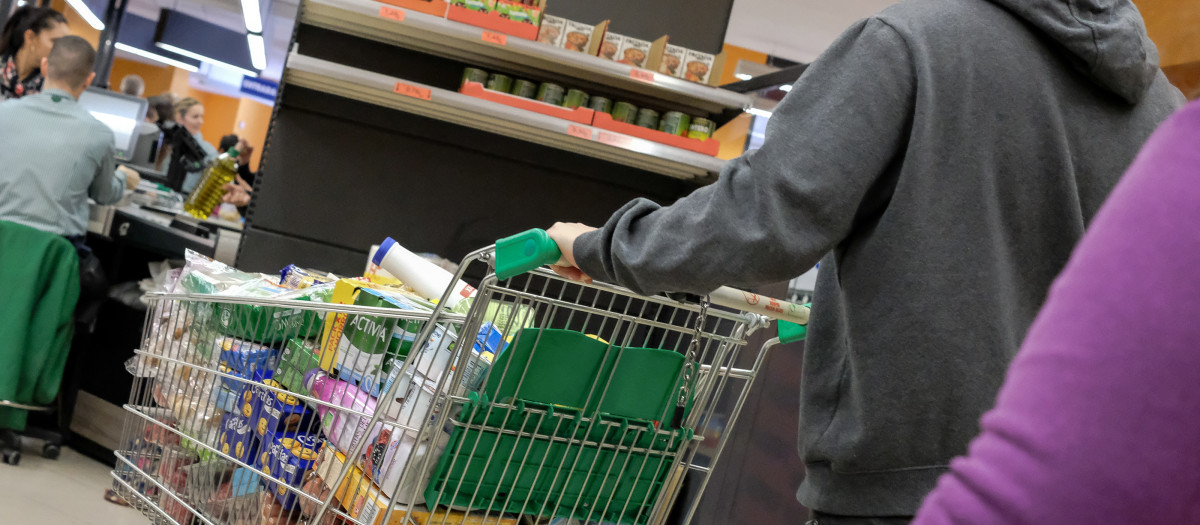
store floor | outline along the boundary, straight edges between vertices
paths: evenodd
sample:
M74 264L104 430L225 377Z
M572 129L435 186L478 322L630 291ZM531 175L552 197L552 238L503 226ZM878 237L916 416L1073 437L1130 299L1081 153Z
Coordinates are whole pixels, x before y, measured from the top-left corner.
M112 504L104 500L104 491L112 485L109 467L68 448L64 448L58 460L46 460L40 456L41 442L26 439L19 466L0 464L0 507L5 515L1 522L17 524L56 525L144 525L149 522L133 509Z

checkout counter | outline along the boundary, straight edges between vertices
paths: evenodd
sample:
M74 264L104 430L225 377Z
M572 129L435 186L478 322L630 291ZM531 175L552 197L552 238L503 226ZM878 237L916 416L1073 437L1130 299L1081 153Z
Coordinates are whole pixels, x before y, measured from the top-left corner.
M119 447L125 413L121 406L128 402L133 382L124 365L142 341L146 307L136 299L136 289L127 294L113 294L113 289L131 289L123 283L136 283L151 276L150 265L166 260L182 260L187 249L231 264L235 259L243 230L240 222L198 220L183 213L183 196L166 188L179 188L186 172L203 166L204 154L194 139L175 123L153 124L144 121L148 106L147 100L91 87L80 96L78 103L113 131L117 162L142 174L143 182L114 206L91 205L86 242L99 259L110 286L110 294L101 304L90 334L75 338L63 383L63 401L69 404L70 394L78 387L70 424L72 447L101 461L113 463L112 450ZM161 150L170 146L172 153L166 173L152 169Z
M111 286L142 280L151 276L148 264L168 260L182 260L187 249L232 265L241 239L242 223L223 220L198 220L183 212L181 195L161 188L155 183L143 181L136 190L129 192L116 206L91 205L88 229L88 244L100 259ZM72 364L68 369L77 372L78 391L70 427L72 432L71 447L107 463L113 463L112 450L119 447L125 413L121 406L129 400L133 379L123 367L141 341L146 310L144 305L131 304L111 296L101 305L93 332L82 349L78 345L72 349Z

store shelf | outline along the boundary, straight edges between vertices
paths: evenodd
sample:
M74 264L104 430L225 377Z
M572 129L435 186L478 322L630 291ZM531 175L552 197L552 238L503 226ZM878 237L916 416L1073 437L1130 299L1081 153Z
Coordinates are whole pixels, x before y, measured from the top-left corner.
M465 126L580 154L680 179L709 182L724 164L725 160L638 138L504 105L446 90L306 56L294 52L289 56L284 76L285 83Z
M398 16L392 6L381 16L383 4L370 0L306 0L300 12L300 22L318 27L371 39L465 62L485 68L494 68L535 77L570 78L616 91L631 93L659 101L675 110L693 113L719 114L727 110L741 110L751 106L751 98L746 95L638 69L639 77L648 74L653 78L652 83L634 78L631 66L511 36L501 45L484 40L485 29L413 11L405 11Z

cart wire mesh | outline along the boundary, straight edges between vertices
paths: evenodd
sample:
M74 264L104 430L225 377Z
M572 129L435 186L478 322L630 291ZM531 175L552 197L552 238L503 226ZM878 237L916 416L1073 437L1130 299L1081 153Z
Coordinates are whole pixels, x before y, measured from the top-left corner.
M767 324L764 317L663 297L645 297L605 283L578 284L541 269L499 283L491 270L493 252L486 248L468 256L456 275L486 275L472 298L450 298L451 289L436 303L357 281L338 281L331 304L315 294L307 301L200 295L152 294L141 345L126 367L135 376L114 475L114 489L156 524L288 524L662 524L675 510L682 480L699 478L702 491L769 346L757 350L753 369L736 368L750 332Z

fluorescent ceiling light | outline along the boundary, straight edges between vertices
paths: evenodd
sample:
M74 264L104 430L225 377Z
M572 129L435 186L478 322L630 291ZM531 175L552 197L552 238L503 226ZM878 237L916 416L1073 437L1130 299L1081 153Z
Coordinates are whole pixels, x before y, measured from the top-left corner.
M247 36L251 59L254 68L261 70L266 69L267 62L265 52L265 46L262 34L250 33Z
M90 9L82 0L66 0L69 5L94 29L103 31L105 29L105 25Z
M752 79L753 77L752 75L745 73L737 73L736 72L735 77L736 78L743 81Z
M215 66L224 68L239 72L243 75L256 78L258 73L202 55L171 45L160 42L155 45L161 48L181 55L208 63Z
M261 33L263 29L260 8L259 0L240 0L246 28L251 33Z
M757 108L748 108L746 112L756 116L768 118L772 117L772 113L773 112Z
M784 84L779 87L780 90L786 92L790 92L792 89L792 85L788 84Z
M119 42L115 44L116 49L123 51L152 60L160 62L190 72L198 72L198 68L192 65L160 55Z

